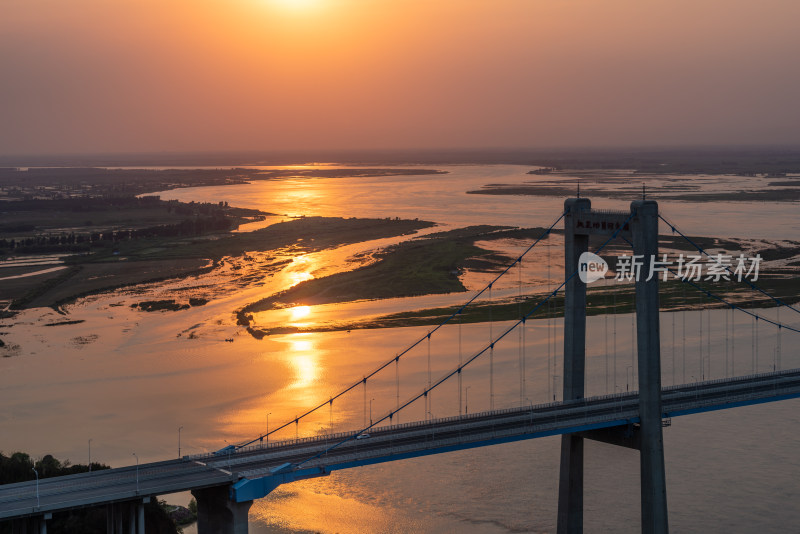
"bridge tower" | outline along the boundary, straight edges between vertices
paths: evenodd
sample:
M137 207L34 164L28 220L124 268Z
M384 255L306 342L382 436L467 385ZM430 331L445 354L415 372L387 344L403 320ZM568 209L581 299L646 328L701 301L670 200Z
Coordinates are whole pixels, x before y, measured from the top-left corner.
M658 204L654 201L643 200L631 202L630 211L591 210L591 201L585 197L565 200L565 278L569 279L565 287L563 397L565 401L584 398L585 380L586 314L586 283L573 274L580 268L579 259L588 249L590 235L612 236L615 232L633 241L634 256L642 256L641 275L635 281L637 333L640 425L631 429L624 427L562 435L558 514L558 534L577 534L583 532L583 440L587 438L640 450L641 494L641 529L643 533L664 534L668 533L668 524L661 412L661 397L658 275L647 281L651 263L658 253Z

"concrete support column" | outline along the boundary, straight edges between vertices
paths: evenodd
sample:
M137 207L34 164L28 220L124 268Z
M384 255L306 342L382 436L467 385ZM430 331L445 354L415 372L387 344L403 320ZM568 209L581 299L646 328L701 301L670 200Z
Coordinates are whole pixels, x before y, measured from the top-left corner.
M110 505L106 505L106 528L107 534L114 534L113 511L113 505L108 504Z
M121 504L114 504L114 516L115 530L115 534L123 534L123 510Z
M131 502L128 506L128 534L136 534L136 504Z
M575 232L575 216L577 212L591 209L590 199L577 198L565 200L565 277L568 281L565 287L564 326L563 399L568 400L584 398L585 370L586 294L586 285L577 274L580 255L588 250L588 234ZM562 534L581 533L583 528L583 438L578 435L562 435L557 533Z
M137 521L137 534L145 534L145 512L144 503L140 502L137 507L138 516Z
M241 503L234 502L230 498L230 487L225 485L191 491L197 502L198 511L197 530L198 534L248 534L248 513L253 501Z
M658 272L648 281L651 263L654 258L658 261L658 204L654 201L641 200L631 203L631 210L636 212L632 225L634 255L643 255L642 269L635 288L637 328L640 419L641 423L641 451L640 455L641 487L642 533L664 534L668 533L668 520L662 427L660 343L658 277Z

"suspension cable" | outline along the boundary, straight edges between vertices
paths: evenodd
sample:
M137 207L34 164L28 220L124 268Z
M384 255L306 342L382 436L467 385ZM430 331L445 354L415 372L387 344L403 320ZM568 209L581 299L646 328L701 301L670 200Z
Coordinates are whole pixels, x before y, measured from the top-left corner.
M539 310L546 303L557 295L567 284L573 278L578 275L579 270L575 270L572 274L565 279L559 286L491 342L478 351L461 365L440 377L431 387L425 389L402 404L398 411L402 410L424 397L428 396L430 392L461 371L488 351L493 351L495 344L503 339L511 332ZM391 411L390 412L335 444L304 460L294 466L298 468L307 463L322 456L348 442L356 439L380 423L392 417L397 412ZM620 227L596 250L595 254L600 252L614 239L618 236L621 231L638 212L632 211L630 215Z
M394 357L379 366L360 380L343 389L329 400L324 402L300 415L295 419L302 419L310 415L328 404L358 387L362 382L371 378L393 363L397 359L401 358L428 338L449 323L488 290L498 280L506 274L545 238L549 236L554 228L566 215L569 211L564 211L550 226L543 231L531 245L488 284L474 295L453 313L426 334L415 341ZM237 448L245 447L261 440L265 437L279 431L295 422L293 419L256 438L241 444Z
M709 253L678 229L675 225L659 214L659 218L670 227L671 231L678 234L693 246L700 252L712 260L715 259ZM750 287L766 296L775 302L780 306L784 306L795 312L800 314L800 310L788 304L781 299L770 294L765 291L743 276L742 280L746 282ZM736 274L727 266L722 266L732 275Z

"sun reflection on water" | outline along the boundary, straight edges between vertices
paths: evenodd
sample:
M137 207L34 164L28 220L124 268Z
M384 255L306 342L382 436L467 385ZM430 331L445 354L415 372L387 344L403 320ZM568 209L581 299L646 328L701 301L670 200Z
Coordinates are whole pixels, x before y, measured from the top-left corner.
M290 386L293 389L300 389L307 388L316 383L319 377L319 355L315 348L310 334L294 334L290 336L289 343L290 352L289 357L289 362L295 372L295 376L294 380Z
M304 281L314 278L314 276L311 272L316 266L312 259L307 255L294 258L292 263L287 270L288 280L291 285L292 286Z
M290 318L292 321L296 321L300 319L303 319L309 316L311 312L310 306L298 306L290 309Z
M313 350L313 343L309 340L301 339L299 340L295 340L291 341L291 350L294 352L307 352Z

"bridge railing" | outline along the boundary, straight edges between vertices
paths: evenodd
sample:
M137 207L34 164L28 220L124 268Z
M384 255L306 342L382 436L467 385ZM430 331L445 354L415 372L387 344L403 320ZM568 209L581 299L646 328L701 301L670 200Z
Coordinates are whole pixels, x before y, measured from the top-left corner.
M691 402L683 402L671 407L670 405L668 413L685 410L690 410L702 407L717 405L721 403L730 404L741 402L751 401L762 396L757 396L744 393L746 394L737 394L726 396L724 400L718 399L711 399L705 400L697 399ZM791 395L798 395L797 388L776 387L772 392L772 396Z
M531 406L527 405L475 413L403 423L399 424L378 426L370 429L370 433L386 432L453 422L459 422L491 416L531 411ZM329 434L321 433L315 435L286 440L274 441L247 446L238 449L232 454L237 454L311 443L317 443L321 441L347 438L355 436L361 430L351 430ZM625 392L565 401L557 401L532 405L532 410L538 410L575 405L583 405L590 400L630 397L634 392ZM186 456L194 460L201 460L207 458L225 458L225 454L217 454L213 452L208 452Z
M478 412L441 418L416 421L392 425L385 425L369 429L371 434L428 427L451 423L459 423L491 416L499 416L518 413L523 414L532 410L539 411L557 408L564 409L586 407L588 403L612 399L617 400L629 399L637 397L637 390L601 395L572 400L543 403L525 406L519 406L483 412ZM361 430L350 430L333 433L324 433L292 439L276 441L244 447L231 454L236 455L306 444L317 444L321 442L351 438L358 434ZM664 387L663 391L668 392L684 390L690 388L721 384L743 383L754 380L779 379L798 370L784 370L724 378L674 385ZM225 455L211 452L193 455L188 458L199 460L210 458L224 460Z
M798 373L798 369L789 369L787 370L777 370L764 373L760 373L724 378L705 380L680 384L663 387L662 390L667 391L684 389L688 387L695 387L695 385L705 385L725 383L752 381L750 380L787 376L785 375Z

